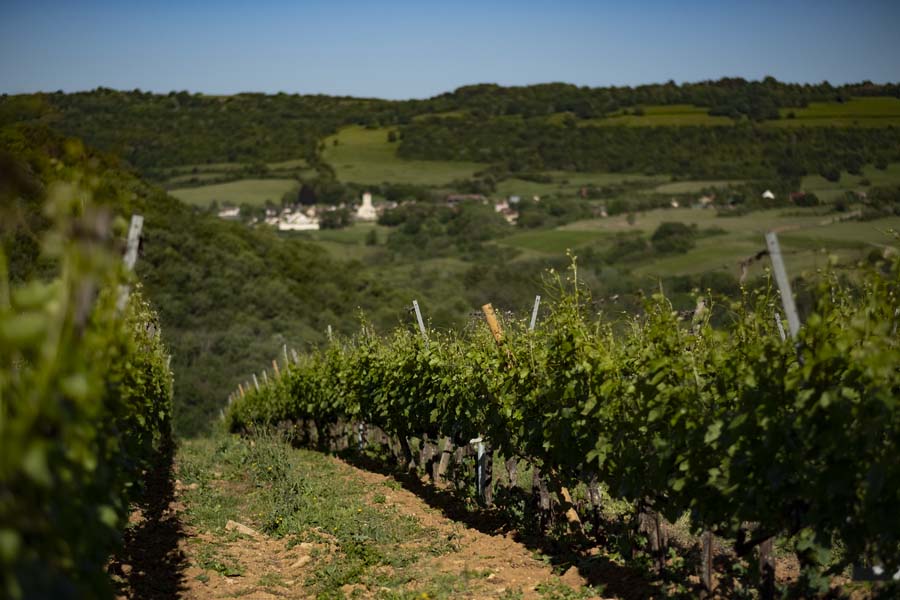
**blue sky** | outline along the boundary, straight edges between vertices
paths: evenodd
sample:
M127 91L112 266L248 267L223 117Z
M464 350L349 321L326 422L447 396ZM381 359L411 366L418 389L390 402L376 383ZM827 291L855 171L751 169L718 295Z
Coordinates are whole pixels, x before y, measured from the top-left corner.
M0 0L0 92L75 91L103 86L121 89L231 93L245 91L341 94L390 98L428 97L466 84L488 82L512 85L559 81L591 86L628 85L674 80L678 82L733 76L757 79L770 74L782 80L807 82L900 81L900 0L745 1L707 0L607 2L566 0L513 2L350 0L310 1L260 0L253 2L183 0L179 2Z

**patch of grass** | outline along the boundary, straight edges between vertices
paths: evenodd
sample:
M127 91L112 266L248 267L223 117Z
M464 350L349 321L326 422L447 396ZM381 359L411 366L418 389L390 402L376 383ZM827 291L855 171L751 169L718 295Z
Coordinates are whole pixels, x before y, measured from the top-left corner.
M337 134L326 139L323 157L335 170L340 181L364 184L379 184L385 182L441 186L457 179L467 179L487 165L471 162L407 160L397 157L398 142L388 143L389 128L369 129L359 126L352 126L340 130Z
M226 203L237 206L245 203L256 206L263 206L267 200L279 204L284 194L298 188L299 184L293 179L243 179L237 181L171 190L169 193L185 203L197 206L208 207L214 200L221 204Z
M891 125L900 125L900 99L889 97L862 97L851 99L843 103L833 102L813 102L804 108L780 108L781 119L767 122L770 126L792 127L803 126L863 127L885 127ZM790 113L794 113L794 118L788 118Z
M281 574L272 572L274 573L267 573L260 577L257 584L264 587L286 587L285 579Z
M832 182L817 174L807 175L801 180L801 188L806 191L813 192L822 200L826 202L831 202L843 196L850 190L863 191L867 188L866 182L872 186L900 186L900 163L890 163L885 170L878 169L871 165L866 165L862 170L862 175L853 175L842 171L840 179L836 182Z
M590 586L584 587L577 590L570 587L557 578L552 579L537 586L536 590L540 595L543 600L586 600L602 593L602 589L594 588Z
M708 108L682 104L680 105L649 105L641 107L644 115L635 115L633 108L619 111L604 118L586 119L578 122L579 126L708 126L729 126L733 124L732 119L722 116L712 116L708 114Z
M744 182L740 180L699 180L695 181L681 181L662 184L655 187L652 191L662 194L677 194L698 193L707 188L725 188L731 185L738 185Z
M546 254L563 254L568 249L573 249L598 240L604 237L604 233L596 231L583 231L567 229L550 229L546 230L528 231L507 236L498 242L505 245Z
M320 453L295 449L280 435L268 432L258 432L248 439L222 435L210 439L185 441L180 451L179 474L187 481L201 484L186 497L192 525L220 534L226 514L271 536L288 538L293 543L306 540L325 547L312 554L316 565L304 585L317 597L337 596L344 585L360 585L369 590L384 570L411 579L413 564L423 556L438 556L454 550L452 544L413 518L384 503L368 503L369 490L363 482L352 477L348 467ZM205 544L197 550L202 568L228 575L239 574L240 566L232 563L215 545ZM223 499L206 490L234 491L234 510L225 511ZM268 583L259 585L280 585L272 578Z
M739 276L739 262L765 248L764 233L770 230L779 230L785 251L785 260L790 270L797 273L826 266L829 254L835 254L840 262L846 264L861 260L870 249L897 245L896 240L887 232L889 228L900 229L900 218L892 217L863 222L855 221L833 222L838 215L834 213L825 214L821 208L776 209L752 212L740 217L721 217L713 210L683 208L679 209L660 209L638 213L634 224L629 224L625 215L602 219L591 219L568 224L555 229L520 233L505 238L498 243L516 246L539 256L563 256L567 247L576 251L589 245L599 252L617 233L636 232L647 237L664 221L673 221L697 225L700 231L715 229L716 235L699 237L694 248L683 254L649 257L627 264L627 269L638 275L654 279L661 276L692 274L720 270ZM757 261L751 266L749 276L755 277L763 274L769 262Z
M581 188L588 186L626 186L637 189L648 188L667 180L668 176L654 175L645 175L637 173L594 173L555 171L542 173L553 180L549 182L539 182L520 179L513 177L498 182L495 195L504 197L518 195L527 198L535 195L543 197L556 194L569 196L577 194Z
M244 567L237 561L228 555L223 553L214 544L202 543L198 547L196 556L198 566L205 570L214 571L225 577L237 577L244 574Z

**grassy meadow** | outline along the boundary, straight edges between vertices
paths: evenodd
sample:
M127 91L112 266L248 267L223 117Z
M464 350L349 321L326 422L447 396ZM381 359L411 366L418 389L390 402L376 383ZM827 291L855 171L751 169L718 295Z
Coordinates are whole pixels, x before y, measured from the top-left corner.
M580 126L707 126L729 126L733 123L732 119L722 116L712 116L708 114L708 108L689 105L651 105L642 107L644 115L636 115L633 110L621 110L605 118L587 119L579 122Z
M844 103L833 102L813 102L804 108L780 110L781 120L768 122L771 126L823 126L846 127L885 127L891 125L900 126L900 99L889 97L865 97L853 98ZM793 112L794 118L789 117Z
M574 195L578 193L581 188L592 185L597 187L610 186L626 186L638 188L649 188L662 182L668 181L669 177L657 175L651 176L635 173L588 173L578 172L548 171L543 174L552 178L552 182L537 182L511 177L497 183L496 195L502 197L517 195L525 197L538 196L545 196L553 194Z
M613 245L616 233L637 232L648 239L661 223L671 221L695 224L701 230L720 230L715 235L701 236L693 249L683 254L647 257L627 265L628 269L637 274L652 277L699 273L717 270L727 270L738 276L740 262L765 248L764 233L770 230L779 231L787 265L794 273L825 266L830 254L836 255L841 262L846 263L861 259L872 250L898 245L889 229L900 230L900 216L862 222L856 221L838 222L839 215L828 214L821 208L757 211L741 217L718 216L714 210L682 208L677 209L660 209L637 214L635 224L629 224L625 215L601 219L583 220L553 229L518 233L502 239L497 243L523 250L528 258L564 255L567 249L577 250L588 246L601 251ZM768 263L761 260L751 267L750 276L760 274Z
M900 186L900 163L891 163L883 170L878 169L871 165L864 166L860 175L853 175L843 171L838 182L830 182L820 175L807 175L802 179L801 188L806 191L813 192L823 201L830 202L852 190L863 191L868 185L875 186Z
M844 127L881 127L900 125L900 99L889 97L861 97L842 102L813 102L804 108L784 108L779 111L781 119L764 121L764 126L784 127L821 126ZM684 104L672 105L645 105L640 107L644 114L634 114L634 108L623 109L604 117L578 120L577 125L581 127L607 126L652 127L683 126L730 126L735 123L730 117L708 115L709 107ZM562 124L571 113L557 113L547 118L549 123Z
M171 194L180 200L191 205L205 207L216 201L221 205L226 203L237 206L245 203L250 205L261 206L265 204L267 200L280 205L283 194L299 187L298 181L292 179L243 179L230 182L169 190Z
M339 181L363 184L380 184L384 182L429 185L444 185L458 179L467 179L487 165L481 163L446 161L403 160L397 157L398 142L388 143L389 128L369 129L359 126L342 128L336 135L326 138L323 158L335 169Z

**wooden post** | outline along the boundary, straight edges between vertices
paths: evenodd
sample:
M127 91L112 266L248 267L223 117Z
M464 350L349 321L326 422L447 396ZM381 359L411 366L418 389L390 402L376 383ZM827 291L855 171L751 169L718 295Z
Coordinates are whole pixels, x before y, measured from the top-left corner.
M434 456L434 444L427 433L423 433L421 440L421 444L419 460L419 465L421 469L427 472L429 466Z
M364 422L359 422L357 428L358 451L364 450L367 442L366 430L366 426Z
M295 364L299 364L300 359L298 354L295 349L292 349L291 352L292 357Z
M480 461L481 465L482 485L482 497L486 507L493 507L493 458L494 452L491 443L483 443L482 455Z
M327 335L329 342L333 341L333 333L332 326L329 324L327 327Z
M441 442L441 453L439 461L435 462L432 479L436 486L445 483L445 477L449 464L450 458L453 452L451 439L448 437L444 437Z
M280 372L278 364L276 359L273 359L272 362L273 369L275 378L277 379L280 378Z
M268 379L266 370L263 370L262 375L263 375L264 385L264 386L268 385Z
M773 538L769 538L758 545L759 555L760 595L763 600L773 600L775 597L775 559L773 549Z
M238 387L240 395L243 398L245 394L244 391L243 385L240 383L239 383Z
M285 370L289 369L290 362L288 356L287 348L286 344L283 344L283 351Z
M136 214L132 216L127 239L126 252L124 256L124 264L127 271L132 271L136 263L144 217ZM117 310L122 311L127 304L130 293L130 285L121 285L119 288L119 296L117 302Z
M482 310L485 316L487 323L494 338L499 345L502 341L502 332L491 303L488 303L482 306Z
M701 535L701 557L700 578L703 589L702 596L707 598L712 597L712 593L715 587L714 573L712 568L713 544L712 533L706 529Z
M413 300L413 306L417 320L418 326L423 339L427 342L428 338L422 316L420 308L417 300Z
M136 263L141 233L144 220L143 216L135 214L131 219L127 241L126 253L124 259L125 266L128 271L133 270Z
M768 232L765 237L773 267L774 273L781 297L783 306L788 322L789 331L792 339L796 339L800 327L800 323L790 285L790 283L783 260L776 232Z
M259 391L260 388L256 374L254 372L253 376L253 380L256 391Z
M533 331L535 327L537 317L540 303L541 299L541 295L536 295L533 310L529 327L529 331Z

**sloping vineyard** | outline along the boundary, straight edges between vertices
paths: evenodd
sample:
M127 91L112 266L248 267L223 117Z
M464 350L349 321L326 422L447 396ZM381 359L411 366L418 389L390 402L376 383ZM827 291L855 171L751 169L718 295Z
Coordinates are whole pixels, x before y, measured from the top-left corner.
M139 491L143 472L155 452L170 439L172 381L156 315L135 289L129 293L127 270L121 258L121 231L106 212L92 209L88 189L72 184L50 186L44 212L53 224L41 238L44 260L52 276L13 283L7 271L7 258L0 250L0 595L6 598L100 598L114 595L106 567L121 538L130 503Z
M691 314L679 314L661 293L646 299L643 314L633 317L599 313L574 274L551 291L556 298L534 331L523 322L508 320L496 340L485 326L460 334L429 332L427 338L402 329L380 338L364 322L356 338L335 340L321 351L293 357L271 377L246 383L232 398L226 417L231 430L240 431L255 425L310 426L323 433L338 422L354 429L360 424L379 428L398 441L406 460L412 459L409 438L435 441L445 437L458 447L480 438L503 457L522 457L551 477L559 491L583 482L601 482L612 497L629 500L675 521L688 512L692 529L733 539L741 552L777 535L789 536L807 573L838 572L850 563L872 560L895 571L900 564L900 522L895 517L900 498L900 346L898 339L900 264L896 259L849 282L824 273L813 309L794 341L779 334L780 300L773 289L745 293L741 301L717 308L729 316L727 327L713 328L708 307Z

